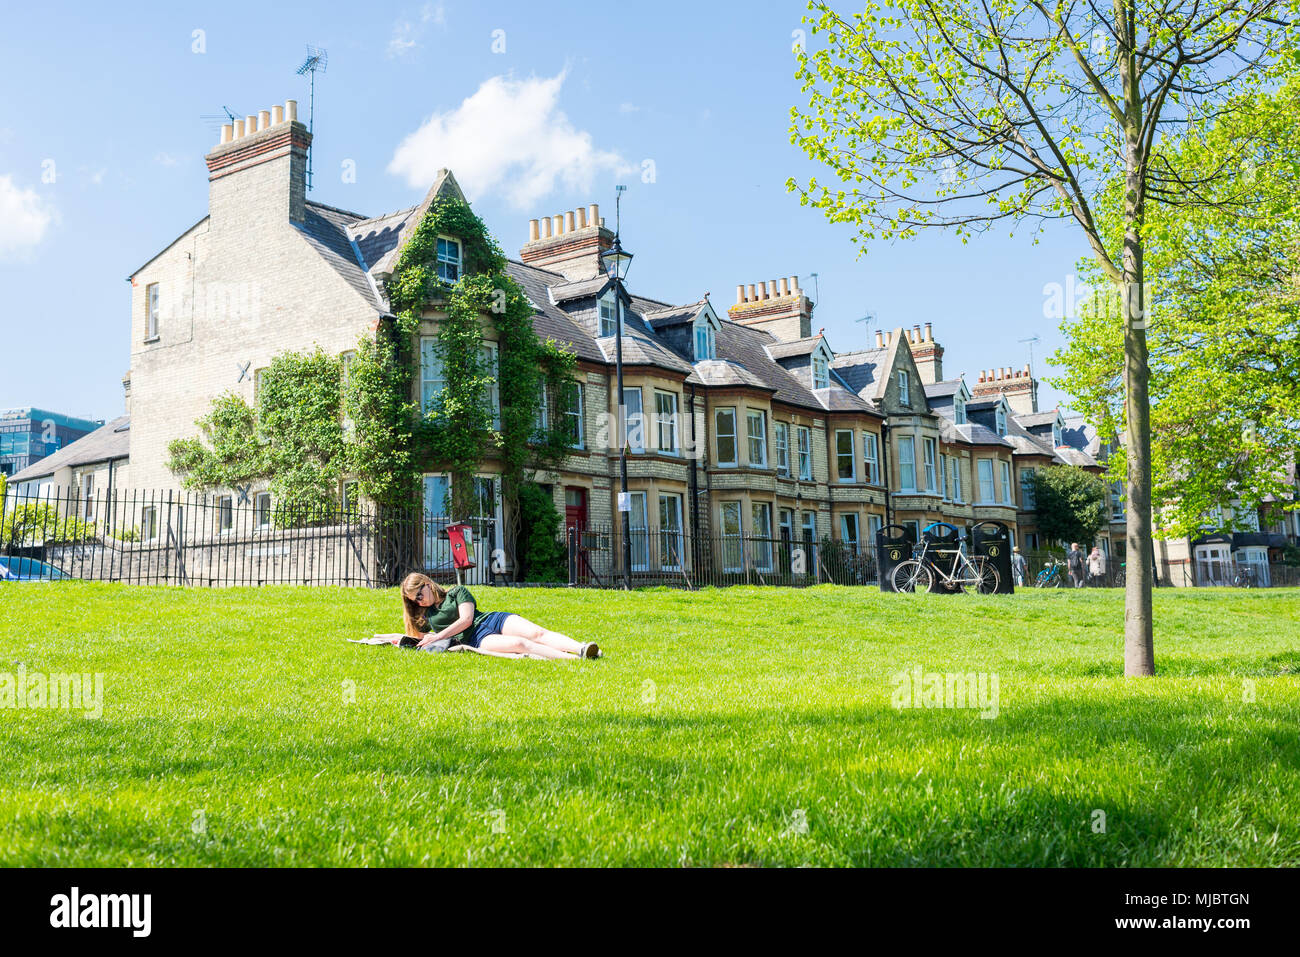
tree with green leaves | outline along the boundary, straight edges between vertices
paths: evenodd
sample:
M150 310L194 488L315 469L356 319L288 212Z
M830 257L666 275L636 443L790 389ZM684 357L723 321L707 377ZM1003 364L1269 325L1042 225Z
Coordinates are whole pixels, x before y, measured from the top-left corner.
M1157 163L1174 170L1206 200L1196 207L1155 204L1148 215L1146 237L1148 366L1151 374L1153 502L1158 526L1169 535L1195 535L1210 514L1254 515L1267 500L1290 501L1294 491L1287 468L1300 457L1300 126L1300 79L1297 75L1278 90L1241 97L1210 126L1195 127L1163 144ZM1054 358L1066 371L1051 383L1075 396L1083 412L1109 437L1123 432L1123 342L1114 293L1101 282L1080 313L1062 323L1069 340ZM1122 228L1122 183L1117 179L1099 203L1099 219L1113 236ZM1109 463L1113 478L1124 475L1123 445Z
M1294 38L1296 0L1114 0L1113 5L1042 0L899 0L887 9L873 2L847 19L821 0L812 0L807 21L826 44L814 53L797 48L798 75L809 98L808 110L792 109L791 141L832 171L837 184L787 182L802 201L857 229L854 242L911 237L926 228L952 228L964 241L990 229L1068 219L1080 230L1105 278L1119 291L1124 347L1127 542L1130 555L1149 554L1152 538L1149 385L1144 303L1146 223L1150 208L1163 203L1198 205L1203 197L1183 185L1179 171L1155 161L1167 127L1212 123L1229 99L1267 81ZM1154 675L1151 567L1136 561L1127 579L1124 654L1126 675ZM1123 178L1122 230L1117 240L1097 219L1097 202L1118 176Z
M1099 476L1076 466L1055 466L1034 470L1031 474L1038 530L1044 541L1062 543L1079 542L1089 546L1109 523L1109 488Z
M281 353L259 374L255 408L231 391L216 398L208 414L197 423L202 435L170 442L168 468L180 477L184 487L197 490L235 489L266 480L277 503L273 519L279 524L294 524L338 513L341 479L348 470L349 452L344 432L341 399L342 360L319 349L311 353Z

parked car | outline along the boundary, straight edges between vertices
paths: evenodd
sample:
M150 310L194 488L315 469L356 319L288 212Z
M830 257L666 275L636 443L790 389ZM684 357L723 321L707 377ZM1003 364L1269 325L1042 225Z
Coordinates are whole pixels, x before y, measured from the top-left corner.
M69 579L68 575L54 565L34 559L23 557L0 557L0 581L43 581Z

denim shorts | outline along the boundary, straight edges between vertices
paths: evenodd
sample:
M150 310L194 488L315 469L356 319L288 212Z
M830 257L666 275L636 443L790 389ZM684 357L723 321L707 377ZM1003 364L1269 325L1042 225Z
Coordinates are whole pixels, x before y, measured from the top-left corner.
M484 637L496 634L501 634L506 619L510 617L513 613L499 612L488 613L478 625L473 627L471 632L462 643L477 648Z

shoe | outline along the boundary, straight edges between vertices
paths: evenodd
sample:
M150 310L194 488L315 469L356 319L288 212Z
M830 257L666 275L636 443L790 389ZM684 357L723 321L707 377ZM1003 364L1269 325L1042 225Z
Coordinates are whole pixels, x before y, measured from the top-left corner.
M579 657L586 659L596 659L604 656L595 642L588 642L581 646L579 652Z

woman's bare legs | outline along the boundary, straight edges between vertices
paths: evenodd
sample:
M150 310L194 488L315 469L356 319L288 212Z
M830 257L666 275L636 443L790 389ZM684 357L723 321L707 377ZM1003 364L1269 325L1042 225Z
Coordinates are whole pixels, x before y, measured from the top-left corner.
M556 649L567 652L576 657L583 645L562 633L546 629L516 614L511 614L505 620L502 626L502 633L507 636L515 636Z
M500 652L525 655L529 657L553 659L576 659L578 655L551 646L538 641L515 635L495 634L482 637L479 643L479 648L494 653Z

